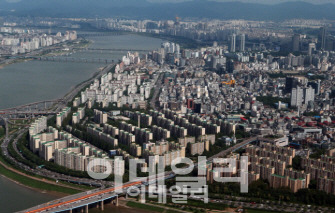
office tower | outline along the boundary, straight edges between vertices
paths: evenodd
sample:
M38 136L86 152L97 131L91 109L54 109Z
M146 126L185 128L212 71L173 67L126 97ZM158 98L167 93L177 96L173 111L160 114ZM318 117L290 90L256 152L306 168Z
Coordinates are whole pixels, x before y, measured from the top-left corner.
M310 87L312 87L314 90L316 95L319 95L320 94L321 86L321 80L316 81L318 82L308 82L307 86Z
M170 44L168 53L174 53L175 51L175 43L173 43L171 42Z
M180 46L181 45L177 44L175 46L175 57L179 59L181 57L180 50Z
M285 91L286 93L290 93L292 90L294 88L298 86L298 79L293 77L286 77Z
M316 44L314 43L309 43L308 51L308 55L311 56L314 52L316 49Z
M309 104L309 102L314 102L315 95L315 91L313 87L312 89L311 85L310 87L304 89L304 102L305 104Z
M326 42L325 46L325 50L329 51L333 51L334 49L334 37L328 36Z
M236 50L236 35L234 32L230 37L230 52L235 52Z
M177 44L175 46L175 53L178 54L180 53L180 46L181 45Z
M321 49L324 50L325 50L327 37L327 31L326 27L322 27L320 28L321 32Z
M303 99L303 94L304 90L301 87L297 86L297 87L292 89L291 96L291 106L296 107L294 106L298 107L302 105Z
M232 73L234 70L234 61L231 59L227 61L226 64L226 70L230 73Z
M212 64L212 68L214 69L218 68L217 67L218 62L217 61L218 57L216 56L212 56L211 60Z
M201 113L202 104L200 103L195 103L195 105L194 112L197 113Z
M294 36L292 38L292 49L295 53L295 51L299 51L300 49L300 35L298 34L294 34Z
M244 52L245 50L245 34L242 34L238 36L238 39L239 43L238 48L240 52Z

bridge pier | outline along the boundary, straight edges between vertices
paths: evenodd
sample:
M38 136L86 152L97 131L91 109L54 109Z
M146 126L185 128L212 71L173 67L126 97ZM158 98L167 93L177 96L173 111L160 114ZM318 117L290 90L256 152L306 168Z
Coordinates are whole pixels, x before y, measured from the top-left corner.
M113 200L110 202L116 206L120 205L119 204L118 200L118 196L115 197L117 198Z
M100 206L102 211L104 211L104 201L102 199Z
M146 194L141 195L143 194L139 195L139 202L141 203L145 203L146 202L145 195Z

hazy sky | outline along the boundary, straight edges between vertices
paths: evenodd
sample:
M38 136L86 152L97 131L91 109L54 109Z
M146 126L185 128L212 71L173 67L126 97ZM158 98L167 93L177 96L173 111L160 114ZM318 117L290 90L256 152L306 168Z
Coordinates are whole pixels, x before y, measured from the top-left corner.
M320 4L331 3L335 4L335 0L208 0L208 1L227 2L239 1L240 2L253 3L272 4L278 4L278 3L299 1L311 3L316 4ZM162 2L166 3L168 2L175 3L189 1L196 1L194 0L146 0L149 2ZM11 2L14 3L22 1L25 1L23 0L0 0L0 2L3 1ZM199 1L203 1L201 0L196 0ZM128 0L123 0L126 1ZM95 0L91 0L93 1Z
M227 2L237 1L241 2L254 3L271 4L275 4L292 1L292 2L297 1L310 2L308 3L318 4L331 3L335 4L335 0L211 0L209 1ZM193 1L191 0L149 0L147 1L154 2L176 2Z

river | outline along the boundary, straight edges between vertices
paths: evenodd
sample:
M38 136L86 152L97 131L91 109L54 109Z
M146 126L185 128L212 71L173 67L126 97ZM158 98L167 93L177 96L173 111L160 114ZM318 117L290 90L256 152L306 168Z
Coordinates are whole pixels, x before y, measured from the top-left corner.
M27 61L6 66L0 70L0 109L21 105L37 101L57 99L64 96L72 87L89 78L101 67L105 66L105 64L68 62L67 63L46 61ZM94 37L90 38L93 42L90 48L97 48L132 49L151 50L159 48L162 40L136 35L127 34L129 35L110 36ZM127 52L116 51L114 52L101 51L79 51L68 57L83 58L107 58L117 61Z
M90 77L102 67L106 64L67 62L68 63L44 61L28 61L26 62L12 64L0 69L0 109L12 107L38 101L46 100L50 100L63 97L71 88ZM1 213L7 213L29 208L29 207L57 198L48 194L44 194L16 184L0 175L0 199ZM93 41L90 48L138 49L143 50L151 50L159 48L162 40L138 35L129 34L127 35L120 35L96 37L88 38ZM81 51L72 54L68 57L87 58L107 58L117 61L127 52L116 51L114 52L98 51ZM116 212L139 213L133 209L113 210Z

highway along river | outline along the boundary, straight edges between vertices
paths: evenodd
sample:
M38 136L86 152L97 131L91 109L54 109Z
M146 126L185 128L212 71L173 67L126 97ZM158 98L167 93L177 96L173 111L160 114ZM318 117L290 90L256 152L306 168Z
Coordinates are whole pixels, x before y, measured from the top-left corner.
M63 97L72 87L89 78L102 67L106 65L103 63L88 63L66 62L34 61L27 61L6 66L0 69L0 109L7 108L33 102L45 100L49 100ZM38 192L19 185L0 176L0 213L12 212L24 209L55 199L56 197ZM129 35L90 37L93 42L89 48L122 49L128 49L151 50L159 48L162 40L143 36ZM111 52L105 51L82 51L71 54L67 57L76 58L98 58L111 59L117 61L128 51L115 51ZM130 213L135 212L129 209L123 209L122 212Z

